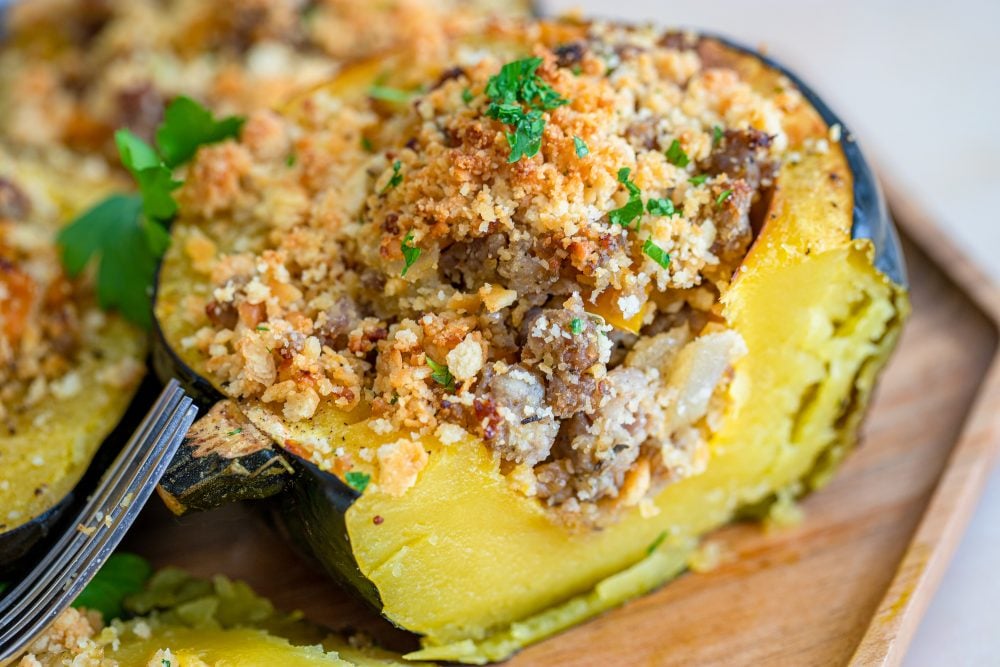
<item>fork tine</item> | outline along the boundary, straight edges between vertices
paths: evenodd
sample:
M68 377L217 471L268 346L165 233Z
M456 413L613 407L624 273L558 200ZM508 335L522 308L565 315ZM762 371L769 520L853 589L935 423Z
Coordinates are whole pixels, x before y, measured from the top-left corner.
M3 599L0 608L0 662L14 657L54 620L60 611L75 598L118 544L155 487L151 482L162 476L197 412L175 382L171 382L164 390L151 411L109 470L97 491L77 517L77 521L20 584ZM95 519L98 523L89 536L78 530L77 526L90 524ZM132 501L123 507L122 499L131 494Z
M191 419L185 419L186 415L182 412L159 437L152 456L146 460L152 462L136 472L121 490L134 489L141 493L135 504L127 507L120 517L106 530L94 533L94 538L85 543L83 550L69 559L50 588L42 593L27 612L17 615L18 621L0 637L0 643L19 635L26 644L53 621L60 611L70 604L111 553L154 488L148 482L165 469L173 455L174 448L167 446L172 442L179 442L194 416L195 408L190 408ZM83 568L78 573L73 571L82 564Z
M112 472L120 459L133 457L135 451L149 438L149 434L163 428L167 412L176 408L183 395L176 381L171 381L163 391L151 410L104 477L78 516L79 522L73 525L73 529L66 532L42 559L20 583L0 600L0 615L3 615L16 599L20 598L28 588L37 585L49 577L52 562L62 554L71 542L81 542L86 536L75 528L95 513L96 509L105 503L115 480ZM42 581L31 575L42 573Z

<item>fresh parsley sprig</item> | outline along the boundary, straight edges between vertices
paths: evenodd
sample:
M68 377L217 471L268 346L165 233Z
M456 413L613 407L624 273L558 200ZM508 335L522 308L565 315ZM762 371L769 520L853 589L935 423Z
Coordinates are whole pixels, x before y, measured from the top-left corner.
M125 318L145 328L151 325L150 296L157 263L170 243L167 228L179 209L172 193L182 184L173 177L174 169L192 158L199 147L237 136L245 120L237 116L216 120L209 111L190 98L180 96L169 105L155 134L156 149L127 129L116 131L115 139L122 165L131 173L137 185L138 194L113 194L76 218L58 234L57 239L64 267L71 278L79 275L91 261L97 262L97 297L102 309L118 309Z
M537 70L544 60L540 56L515 61L505 64L498 73L489 79L485 91L490 103L485 115L509 126L510 131L505 134L511 151L507 162L514 163L525 157L532 157L540 151L545 125L543 112L570 103L538 76Z

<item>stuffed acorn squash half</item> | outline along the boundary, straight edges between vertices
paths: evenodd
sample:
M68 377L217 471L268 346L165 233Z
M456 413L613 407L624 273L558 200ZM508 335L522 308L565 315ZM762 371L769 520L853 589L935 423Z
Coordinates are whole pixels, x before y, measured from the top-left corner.
M72 502L74 490L102 443L121 421L145 371L146 334L114 313L105 313L99 306L93 275L71 276L64 271L56 238L66 221L101 193L113 187L116 181L99 167L55 150L45 157L9 152L0 144L0 569L20 559L48 532Z
M332 575L359 592L390 621L423 637L422 659L488 662L650 590L678 574L700 535L776 498L794 497L821 484L852 446L876 376L895 342L907 309L897 251L873 180L851 139L809 92L766 60L711 38L597 23L495 22L432 53L395 55L363 63L279 110L250 116L239 140L201 149L178 192L181 208L158 279L155 314L161 340L155 355L161 374L180 376L214 408L195 427L159 492L176 512L207 508L230 499L272 496L286 531Z

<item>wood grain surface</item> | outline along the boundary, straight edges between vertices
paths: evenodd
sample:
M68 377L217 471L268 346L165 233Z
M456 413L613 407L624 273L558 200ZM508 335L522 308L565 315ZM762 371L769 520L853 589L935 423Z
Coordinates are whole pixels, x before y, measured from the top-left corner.
M730 526L710 536L723 553L720 565L708 573L689 573L656 592L520 653L508 665L777 665L898 664L978 498L1000 440L1000 368L997 364L997 326L1000 300L996 288L928 222L899 202L894 208L902 227L911 283L913 315L877 391L859 448L829 486L802 502L807 517L798 527L769 532L750 524ZM204 576L220 573L245 580L282 608L303 610L312 619L337 627L365 628L396 649L413 645L413 637L397 632L318 574L288 549L253 511L240 506L175 520L157 503L151 503L125 545L161 565L177 565Z

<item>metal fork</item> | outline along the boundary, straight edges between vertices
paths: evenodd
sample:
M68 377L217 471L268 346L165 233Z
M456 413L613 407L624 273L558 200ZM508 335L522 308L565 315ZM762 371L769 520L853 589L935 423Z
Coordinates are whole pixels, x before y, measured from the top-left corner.
M171 381L164 389L141 424L112 464L86 505L58 541L25 578L0 600L0 665L8 664L29 646L80 593L119 543L149 497L177 450L197 411L176 381Z

